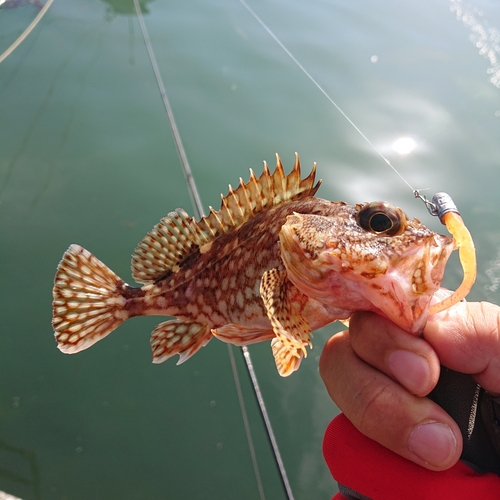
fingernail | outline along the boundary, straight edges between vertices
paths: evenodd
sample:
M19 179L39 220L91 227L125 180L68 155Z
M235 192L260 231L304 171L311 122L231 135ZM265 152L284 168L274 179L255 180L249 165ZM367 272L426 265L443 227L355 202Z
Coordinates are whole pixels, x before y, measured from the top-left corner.
M389 355L388 362L389 368L394 377L407 389L414 394L425 394L428 388L430 379L430 371L429 364L424 357L407 350L396 350Z
M407 448L421 459L430 464L436 466L441 467L448 464L455 455L457 443L454 435L449 426L445 424L434 422L419 425L414 428L407 442Z

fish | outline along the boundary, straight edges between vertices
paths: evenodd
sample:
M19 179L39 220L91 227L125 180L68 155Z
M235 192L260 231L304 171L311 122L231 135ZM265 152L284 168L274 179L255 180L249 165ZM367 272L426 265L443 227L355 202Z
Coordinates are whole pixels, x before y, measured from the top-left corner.
M89 251L74 243L69 247L58 266L53 287L53 327L58 348L64 353L71 354L85 350L108 335L130 317L151 315L171 317L154 328L150 341L154 363L161 363L175 355L179 355L178 364L186 361L213 338L240 346L269 340L279 375L288 376L297 370L312 344L313 331L337 320L347 320L356 311L373 311L390 319L410 333L417 334L424 328L433 295L440 287L447 261L455 246L453 238L435 233L416 219L410 220L403 211L387 202L371 202L352 205L315 197L322 181L315 181L316 163L307 177L302 177L299 157L297 153L292 171L286 175L279 155L273 174L265 161L262 174L257 178L252 169L247 183L240 178L238 187L222 197L220 208L197 220L179 208L167 215L142 239L132 256L132 277L142 286L130 286Z

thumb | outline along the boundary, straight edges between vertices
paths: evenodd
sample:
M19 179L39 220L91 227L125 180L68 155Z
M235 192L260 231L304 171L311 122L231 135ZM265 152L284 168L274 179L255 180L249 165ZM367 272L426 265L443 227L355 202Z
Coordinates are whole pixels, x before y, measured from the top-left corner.
M472 375L479 384L486 390L493 393L500 393L500 307L487 302L473 303L462 302L444 311L430 316L424 331L424 338L434 349L443 365L453 370Z

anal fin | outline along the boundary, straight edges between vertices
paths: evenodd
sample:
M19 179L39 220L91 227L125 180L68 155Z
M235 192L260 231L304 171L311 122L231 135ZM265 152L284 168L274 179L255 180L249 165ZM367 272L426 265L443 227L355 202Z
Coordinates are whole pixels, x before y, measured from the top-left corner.
M273 352L278 370L282 376L286 376L297 369L303 356L307 356L306 346L311 344L312 331L309 324L300 311L300 300L297 300L300 293L288 279L286 272L274 268L264 273L261 282L260 292L263 300L267 315L272 325L276 338L272 343Z
M158 364L163 362L176 354L180 355L177 364L181 364L188 359L211 340L212 334L208 325L191 322L184 322L176 320L171 320L159 324L152 333L151 340L151 346L153 354L153 363Z

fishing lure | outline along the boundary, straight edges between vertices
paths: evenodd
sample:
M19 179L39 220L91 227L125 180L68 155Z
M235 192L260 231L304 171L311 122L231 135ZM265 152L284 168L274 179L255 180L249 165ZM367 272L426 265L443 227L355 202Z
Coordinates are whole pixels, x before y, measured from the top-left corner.
M423 201L431 215L438 216L442 224L444 224L454 239L459 252L459 258L463 271L463 279L461 284L453 293L441 301L431 306L430 310L430 314L434 314L445 310L463 300L467 296L475 282L477 271L477 266L475 248L472 237L450 196L446 193L435 193L431 203L416 190L414 192L415 196Z

